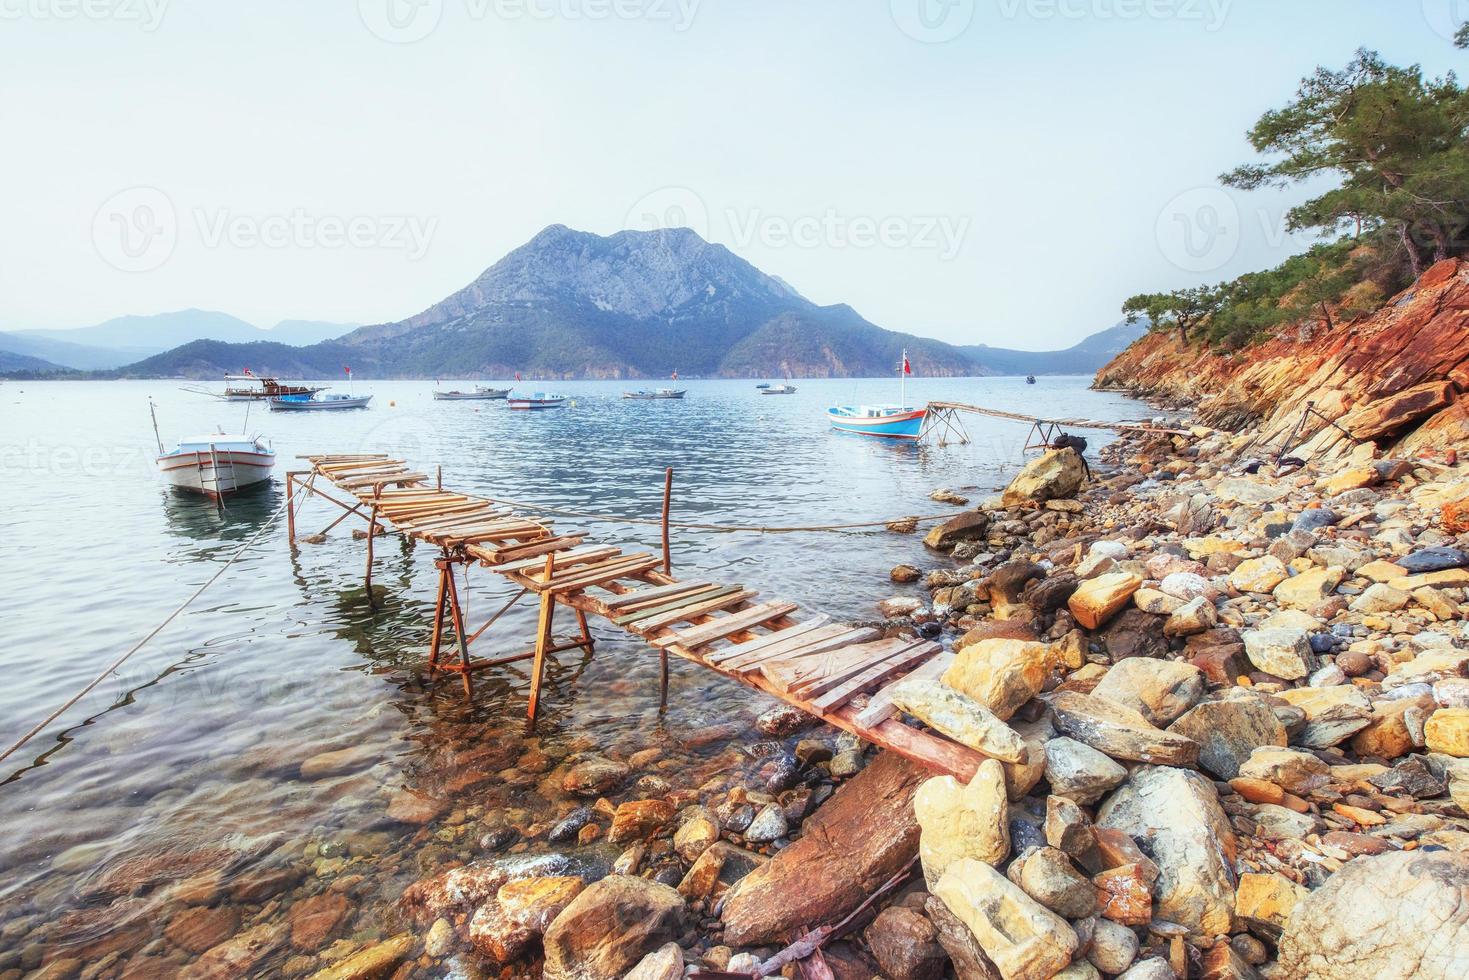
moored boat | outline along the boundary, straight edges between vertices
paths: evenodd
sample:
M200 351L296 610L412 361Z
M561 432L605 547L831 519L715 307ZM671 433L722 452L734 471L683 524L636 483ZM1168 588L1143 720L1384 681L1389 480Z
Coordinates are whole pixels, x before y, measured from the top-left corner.
M1036 384L1036 380L1035 375L1031 374L1026 377L1026 385L1032 385Z
M766 385L760 393L764 395L780 395L793 394L797 390L795 386L787 384L781 384L779 385Z
M225 375L226 387L222 398L231 401L257 401L281 397L302 396L309 397L327 389L327 386L282 383L277 378L256 376L247 367L242 375Z
M365 408L372 399L372 395L359 396L344 394L331 394L318 397L302 395L295 395L271 399L269 404L272 411L316 411L341 410Z
M686 393L686 389L659 388L654 390L640 389L636 391L625 391L622 396L624 399L643 400L683 399Z
M167 483L175 489L203 494L216 499L269 481L276 455L273 449L258 436L219 433L181 438L172 450L165 450L159 432L155 409L151 400L149 404L157 448L155 463Z
M836 406L828 409L828 415L831 426L836 430L871 436L916 440L920 436L927 409L893 405L862 405L858 406Z
M510 389L499 389L476 385L473 391L461 391L457 390L445 391L436 390L432 392L434 400L502 400L508 397Z
M507 400L507 404L511 409L524 410L537 410L561 407L567 399L563 396L541 392L536 392L526 396L510 395Z

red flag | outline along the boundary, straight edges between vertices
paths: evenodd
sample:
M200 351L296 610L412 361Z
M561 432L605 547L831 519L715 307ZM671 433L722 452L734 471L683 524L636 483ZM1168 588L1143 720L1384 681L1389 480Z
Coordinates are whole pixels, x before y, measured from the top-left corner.
M515 379L517 382L521 380L521 376L520 372L517 371L515 374Z
M344 368L344 373L350 376L352 372L349 366L344 365L343 370Z
M908 359L905 353L903 360L902 368L905 375L910 375L913 373Z
M248 377L253 377L251 370L247 367L243 369L244 375Z

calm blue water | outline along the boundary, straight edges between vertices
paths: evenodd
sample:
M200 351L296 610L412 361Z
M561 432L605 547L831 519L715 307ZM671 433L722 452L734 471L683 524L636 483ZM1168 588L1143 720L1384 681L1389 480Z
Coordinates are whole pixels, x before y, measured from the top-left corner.
M154 398L164 438L243 426L246 406L187 393L176 382L6 383L0 387L0 604L6 629L0 649L0 743L9 744L153 627L230 556L282 502L281 476L300 453L384 451L443 472L449 488L627 517L657 518L664 466L675 467L674 519L734 525L842 524L953 510L927 498L936 487L995 490L1021 466L1026 425L968 418L971 445L917 447L830 433L822 413L828 404L896 401L896 381L802 381L794 396L758 396L753 382L690 381L685 401L621 401L621 382L568 382L554 386L576 402L560 412L513 413L499 403L432 401L430 382L357 383L375 402L363 412L285 415L252 406L247 428L270 439L279 454L275 488L215 506L164 490L155 471L147 399ZM0 769L0 948L22 945L57 911L97 904L88 883L121 860L226 841L250 854L381 822L383 800L400 786L433 789L443 739L521 738L527 675L516 667L480 677L477 702L466 708L454 683L427 690L417 679L433 598L432 551L387 541L378 547L379 611L368 606L361 586L365 546L344 522L320 545L289 549L283 519L199 601L43 735ZM656 656L614 629L599 629L597 657L563 654L547 693L538 746L671 744L704 725L747 721L769 704L739 686L675 663L671 713L658 719ZM674 533L675 573L735 581L837 616L872 616L874 602L891 594L890 566L924 559L920 539L878 531L842 534ZM1117 419L1144 417L1145 405L1092 391L1078 378L915 380L907 400L952 399L1032 414ZM376 747L380 761L342 780L301 781L295 767L315 752L351 746ZM485 657L522 650L533 633L533 607L514 610L475 649ZM657 548L656 528L563 517L558 526L588 530L599 541ZM470 620L477 624L510 592L497 577L478 572L471 580ZM317 532L338 513L320 500L307 506L297 530ZM411 870L389 862L379 891L384 909ZM363 927L377 914L371 893L359 896ZM410 855L412 830L387 829ZM550 809L529 787L518 805ZM168 910L140 900L139 915ZM1107 434L1087 432L1095 450Z

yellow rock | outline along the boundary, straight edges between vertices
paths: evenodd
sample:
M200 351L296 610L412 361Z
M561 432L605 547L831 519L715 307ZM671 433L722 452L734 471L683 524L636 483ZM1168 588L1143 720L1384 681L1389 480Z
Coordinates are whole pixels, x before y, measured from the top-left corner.
M1433 713L1424 726L1425 743L1430 750L1461 758L1469 758L1469 708L1441 708Z
M1317 567L1294 576L1279 583L1272 592L1280 606L1307 611L1332 593L1345 576L1345 569L1337 565L1324 568Z
M1325 481L1322 486L1325 493L1331 497L1351 490L1373 486L1381 479L1375 467L1365 466L1347 470Z
M1392 582L1395 588L1411 592L1423 587L1444 588L1460 588L1469 587L1469 569L1461 568L1455 568L1407 576Z
M1393 562L1381 559L1377 559L1358 568L1355 574L1375 582L1389 582L1406 577L1408 573L1405 569Z
M1024 704L1040 692L1045 681L1050 654L1046 644L1006 638L989 638L965 647L942 676L943 683L982 704L1002 720L1007 720Z
M1089 629L1096 629L1117 614L1130 600L1133 595L1141 586L1143 581L1140 576L1126 572L1116 572L1085 581L1068 600L1068 607L1078 623Z
M412 934L405 933L365 949L331 967L312 974L311 980L364 980L385 975L413 949L415 940Z
M1276 929L1284 929L1296 904L1309 893L1305 889L1281 875L1247 873L1240 875L1235 898L1235 914L1242 919Z

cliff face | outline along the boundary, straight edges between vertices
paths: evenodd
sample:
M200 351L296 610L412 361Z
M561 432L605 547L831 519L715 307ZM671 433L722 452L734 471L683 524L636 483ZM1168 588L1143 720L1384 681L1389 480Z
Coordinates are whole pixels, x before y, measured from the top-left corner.
M1469 264L1453 258L1434 265L1414 284L1370 316L1332 330L1310 323L1234 354L1217 354L1200 345L1184 345L1175 333L1150 333L1131 346L1097 373L1095 387L1195 403L1201 422L1233 430L1259 422L1258 433L1239 448L1259 455L1280 449L1300 424L1299 435L1290 443L1294 456L1328 458L1343 457L1364 441L1396 454L1411 454L1423 449L1469 448L1469 309ZM1319 415L1306 415L1308 403Z

